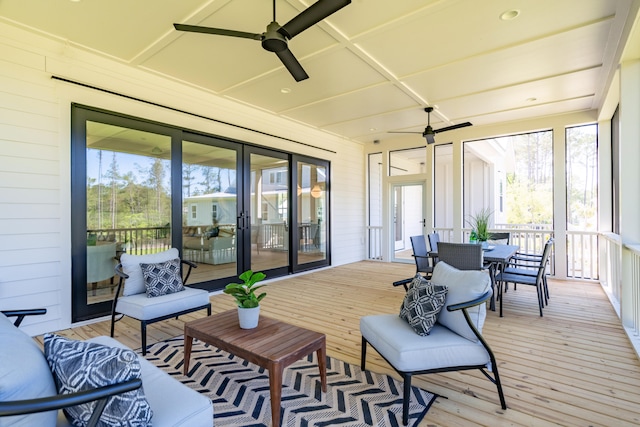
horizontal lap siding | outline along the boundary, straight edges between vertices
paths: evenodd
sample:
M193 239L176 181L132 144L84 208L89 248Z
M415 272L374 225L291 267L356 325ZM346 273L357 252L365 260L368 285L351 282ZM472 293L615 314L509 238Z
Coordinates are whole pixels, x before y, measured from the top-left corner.
M61 223L60 186L59 109L52 80L44 70L45 56L4 44L0 41L0 139L0 308L20 308L43 307L48 309L47 316L25 320L25 331L33 333L62 324L60 310L61 288L61 266L62 258L60 228Z
M71 326L71 263L69 225L70 200L69 165L70 103L74 102L211 134L224 136L272 148L320 158L331 162L332 264L339 265L362 260L364 255L364 177L363 146L317 130L252 109L224 98L151 75L44 38L15 29L0 23L0 308L47 307L48 315L25 320L23 329L34 335ZM52 79L52 74L204 116L300 141L302 145L157 107Z

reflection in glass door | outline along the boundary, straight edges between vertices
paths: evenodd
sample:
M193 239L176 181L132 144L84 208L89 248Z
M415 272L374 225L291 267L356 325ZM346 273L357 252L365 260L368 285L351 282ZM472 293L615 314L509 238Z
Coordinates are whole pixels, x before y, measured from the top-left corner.
M411 236L424 234L425 219L424 196L425 187L423 183L415 184L394 184L391 193L392 200L391 202L393 223L391 229L392 236L390 240L392 245L393 261L400 262L409 262L413 263L412 250L410 239Z
M290 237L289 216L290 212L289 203L289 162L286 156L276 157L272 156L269 151L254 149L249 153L250 173L250 188L249 215L251 250L250 261L251 269L255 271L263 271L282 269L288 272L289 260L289 243Z
M236 149L188 141L182 141L182 258L197 263L198 268L192 271L189 283L194 285L226 278L231 278L237 275L238 240L237 219L238 206L237 191L237 153Z
M313 164L300 161L297 165L297 205L298 231L297 235L298 239L297 264L306 264L327 260L327 222L325 218L327 210L327 167L323 165Z
M74 157L78 171L74 172L74 185L80 186L81 178L84 182L84 194L77 196L72 207L73 222L76 226L73 236L73 321L85 319L109 309L118 280L113 269L123 253L146 254L162 251L171 247L171 135L147 131L87 119L81 131L87 144L74 146Z

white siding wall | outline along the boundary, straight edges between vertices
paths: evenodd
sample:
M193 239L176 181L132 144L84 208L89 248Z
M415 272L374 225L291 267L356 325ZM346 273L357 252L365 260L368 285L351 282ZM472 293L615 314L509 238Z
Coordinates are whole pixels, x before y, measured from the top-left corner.
M332 261L335 266L364 259L364 158L362 145L258 111L209 93L130 68L124 65L82 52L65 45L0 24L0 309L47 307L47 316L25 320L24 330L34 335L71 326L70 167L70 109L73 102L288 151L325 159L331 162L332 182ZM51 79L52 75L239 125L282 136L334 152L293 143L91 89Z

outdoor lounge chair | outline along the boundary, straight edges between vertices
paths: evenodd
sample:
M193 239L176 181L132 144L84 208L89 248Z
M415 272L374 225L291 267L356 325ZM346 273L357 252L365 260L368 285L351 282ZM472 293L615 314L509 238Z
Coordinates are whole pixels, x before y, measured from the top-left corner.
M177 249L173 248L166 251L147 255L136 255L122 254L121 263L116 266L116 273L120 278L112 305L111 322L111 337L114 336L115 322L122 318L115 319L118 314L125 315L141 321L141 334L142 354L146 355L146 325L203 309L207 309L207 314L211 316L211 305L208 292L205 290L188 287L176 292L166 290L174 284L167 284L163 277L156 280L159 296L149 297L149 283L143 275L141 264L154 265L159 265L179 258L179 253ZM179 264L182 271L176 273L182 276L182 285L186 284L192 269L198 267L193 263L182 259ZM165 276L170 275L165 269L159 272Z
M362 336L361 359L361 369L365 370L366 352L367 344L371 345L402 377L404 382L403 403L403 424L408 424L408 411L411 392L411 379L413 375L465 370L478 369L496 385L502 409L506 409L506 403L499 376L496 360L489 346L482 336L482 330L486 314L486 302L491 298L492 293L489 275L479 271L461 271L450 266L441 260L435 267L430 282L434 284L448 286L444 307L439 313L435 324L426 337L418 335L409 323L400 317L397 313L365 316L360 319L360 329ZM413 279L406 279L408 284Z

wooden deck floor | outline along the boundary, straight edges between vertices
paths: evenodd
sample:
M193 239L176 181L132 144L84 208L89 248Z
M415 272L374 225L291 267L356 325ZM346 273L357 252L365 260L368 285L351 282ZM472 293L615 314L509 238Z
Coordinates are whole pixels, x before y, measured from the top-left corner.
M505 317L500 318L496 312L488 312L484 335L496 355L509 409L502 411L495 387L477 371L418 376L413 383L443 396L437 399L421 426L622 426L640 426L640 363L603 291L597 283L549 281L551 299L542 319L538 315L535 288L522 287L505 295ZM360 352L359 317L369 314L398 312L405 290L392 287L390 282L413 275L414 265L379 263L366 261L270 282L262 307L262 314L325 333L327 337L327 354L358 364ZM183 334L183 321L202 316L198 314L164 322L148 327L149 343ZM125 319L116 325L116 338L133 348L140 347L139 324ZM60 332L65 335L82 338L109 333L109 322L100 322ZM235 308L231 297L222 294L211 296L214 313ZM367 367L372 370L392 373L389 367L374 351L369 351Z

